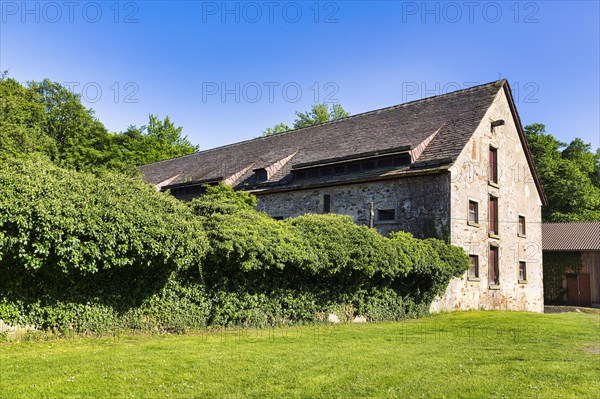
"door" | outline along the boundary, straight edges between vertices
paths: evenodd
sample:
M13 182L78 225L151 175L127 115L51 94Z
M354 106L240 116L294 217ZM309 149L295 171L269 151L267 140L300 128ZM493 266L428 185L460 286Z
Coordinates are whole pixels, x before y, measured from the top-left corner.
M567 274L566 278L567 282L567 306L578 306L579 302L577 274Z
M578 273L580 274L567 274L566 278L567 282L567 305L572 306L576 306L591 307L590 274Z
M579 286L579 298L580 306L587 307L591 307L591 299L590 278L590 274L585 274L582 273L578 274L579 278L578 282Z

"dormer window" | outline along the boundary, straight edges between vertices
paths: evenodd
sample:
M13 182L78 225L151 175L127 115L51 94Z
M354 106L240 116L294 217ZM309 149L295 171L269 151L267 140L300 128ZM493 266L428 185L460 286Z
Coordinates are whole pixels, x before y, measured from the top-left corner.
M411 164L411 156L408 154L403 154L399 156L394 158L394 166L407 166Z
M411 165L411 156L408 152L390 155L377 155L368 159L354 160L333 160L336 162L325 163L321 165L302 165L293 170L295 178L299 180L314 178L357 173L368 171L373 171L390 169L409 166Z
M268 180L268 174L266 169L264 168L259 169L255 170L256 180L257 184L258 183L264 182Z

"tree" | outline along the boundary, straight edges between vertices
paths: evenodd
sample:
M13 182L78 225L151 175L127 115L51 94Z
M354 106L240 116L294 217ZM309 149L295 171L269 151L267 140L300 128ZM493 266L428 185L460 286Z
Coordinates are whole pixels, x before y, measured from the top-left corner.
M273 127L268 128L264 131L263 132L263 136L270 136L281 133L291 130L289 126L284 123L279 123Z
M83 139L89 139L98 137L106 133L106 128L94 117L94 111L83 106L80 99L80 95L74 93L58 83L46 79L40 82L31 81L27 83L28 90L36 94L34 100L44 106L47 114L46 120L46 133L55 140L59 147L64 148L72 145Z
M331 109L327 103L313 105L310 111L304 112L296 112L296 119L294 122L294 128L301 128L315 125L343 118L350 116L343 108L341 104L332 104Z
M54 142L45 134L46 116L45 107L36 100L37 94L28 90L14 79L8 77L4 72L0 77L0 157L14 156L36 152L53 153L55 149Z
M188 155L198 151L199 147L193 145L188 141L187 136L182 136L183 127L176 127L170 120L168 115L162 122L156 115L149 114L149 123L147 127L147 135L156 142L157 147L162 153L159 157L169 157L162 159L167 159L180 156Z
M113 135L112 139L121 151L121 156L127 159L131 165L141 165L187 155L197 152L199 148L197 145L193 145L188 141L187 136L182 135L183 127L176 127L167 115L163 121L158 116L150 114L148 124L140 127L131 125L124 133Z
M600 220L600 150L593 153L590 145L577 138L567 145L546 132L544 124L533 124L525 127L525 131L538 173L549 203L543 210L543 220L548 221L583 221Z
M325 103L313 105L309 111L303 112L296 111L296 118L293 125L293 129L307 127L344 118L349 116L349 113L345 111L341 104L333 104L331 107ZM270 136L292 130L289 126L284 123L280 123L271 128L267 128L262 134L264 136Z
M1 73L0 78L0 153L2 157L28 156L34 153L41 153L47 156L57 165L78 170L99 172L109 170L124 172L128 174L137 173L136 166L190 154L198 151L198 146L192 145L182 133L183 128L175 126L168 116L163 120L154 115L150 115L148 125L140 127L131 126L122 134L110 133L94 115L94 110L84 107L79 96L60 84L46 79L40 82L29 82L23 85L13 79L7 77L7 73Z

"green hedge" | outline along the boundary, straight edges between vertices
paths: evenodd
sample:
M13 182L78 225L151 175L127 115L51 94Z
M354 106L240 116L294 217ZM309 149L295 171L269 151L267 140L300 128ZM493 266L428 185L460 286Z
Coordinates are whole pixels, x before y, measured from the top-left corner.
M100 270L135 266L146 267L186 268L192 266L199 267L203 258L207 243L199 223L187 207L169 196L159 195L148 185L136 178L130 178L119 175L107 174L101 178L89 174L65 170L55 166L41 158L30 160L6 162L0 167L0 264L3 268L8 264L28 271L49 268L54 272L71 273L94 273Z
M227 325L261 326L322 321L330 311L347 321L360 314L373 321L394 320L425 314L434 297L444 291L452 276L461 276L468 267L468 259L462 250L433 239L419 240L406 233L397 233L385 238L372 229L354 224L350 217L335 215L307 215L279 222L254 210L256 198L221 185L207 188L207 194L186 204L155 190L140 180L109 174L99 177L58 168L41 158L8 162L1 166L0 179L0 317L9 323L32 324L44 329L102 334L123 329L140 329L146 331L183 331L187 328Z

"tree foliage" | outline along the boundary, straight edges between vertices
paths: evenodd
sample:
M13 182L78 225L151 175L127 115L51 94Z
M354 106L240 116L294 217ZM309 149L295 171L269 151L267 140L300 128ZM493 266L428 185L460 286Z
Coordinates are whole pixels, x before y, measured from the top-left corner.
M89 274L108 269L132 267L163 268L175 268L200 267L206 243L200 224L185 205L171 197L160 194L140 179L105 173L102 177L58 168L41 157L33 157L27 160L9 161L2 163L0 177L0 266L18 268L29 271L45 268L60 274L77 273Z
M348 112L346 112L341 104L334 104L330 106L326 103L314 104L309 111L302 112L296 111L296 117L293 125L293 129L307 127L344 118L349 116ZM272 127L268 128L263 132L263 136L269 136L285 132L292 130L289 126L284 123L280 123Z
M150 114L148 124L142 127L130 126L126 132L118 134L108 132L104 126L94 115L93 110L86 108L81 102L80 96L73 93L60 84L47 79L40 82L29 82L23 85L3 74L0 79L0 157L15 156L26 156L32 153L41 153L46 155L57 165L84 171L99 171L107 169L129 173L134 173L139 165L190 154L197 151L198 147L191 144L183 134L183 129L174 125L167 115L164 120Z
M163 121L158 116L150 114L148 124L140 127L132 125L124 132L119 134L112 134L110 138L112 148L111 152L118 154L115 158L117 162L126 160L128 165L142 165L187 155L197 152L199 147L191 144L183 133L183 127L176 127L167 115Z
M263 136L270 136L286 132L290 130L292 130L289 126L284 123L280 123L272 127L270 127L263 131Z
M543 210L543 220L548 221L589 221L600 220L600 149L592 153L591 145L584 143L582 139L576 138L567 145L546 132L544 124L533 124L525 127L525 131L538 173L549 204Z
M310 111L302 112L296 112L296 119L294 122L294 128L301 128L311 126L344 118L349 116L341 104L334 104L330 106L325 103L313 105Z
M50 154L55 153L55 143L45 132L46 111L44 105L36 101L37 95L24 87L14 80L1 76L0 81L0 158L8 156L16 156L20 154L28 154L34 152L44 152Z
M256 197L244 191L235 191L229 186L222 184L211 186L205 186L206 191L205 194L194 199L191 203L191 207L196 215L201 216L209 217L215 214L233 214L243 210L248 211L252 211L257 204Z

